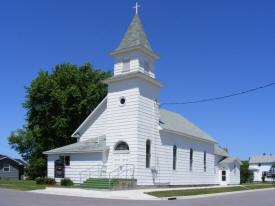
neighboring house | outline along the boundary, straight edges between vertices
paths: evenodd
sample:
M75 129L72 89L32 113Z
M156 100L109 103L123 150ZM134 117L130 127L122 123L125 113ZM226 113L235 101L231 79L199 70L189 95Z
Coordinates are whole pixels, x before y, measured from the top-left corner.
M241 163L237 158L233 158L226 152L222 152L215 140L189 121L179 114L159 108L159 91L164 85L155 79L155 60L161 58L153 52L147 39L138 15L136 13L118 48L110 54L115 58L114 71L114 76L104 81L108 86L108 94L103 100L91 113L71 136L77 139L77 143L44 152L47 156L47 176L55 178L57 182L62 178L69 178L76 183L81 183L90 177L97 178L101 177L132 178L137 179L137 185L205 185L228 184L240 184L239 170Z
M262 176L266 175L265 176L265 181L273 181L272 177L271 176L271 168L272 166L275 162L275 155L264 155L260 156L251 156L249 159L249 170L253 171L254 177L254 181L257 182L262 181Z
M24 174L26 166L27 166L26 163L21 160L17 159L14 159L4 155L0 155L0 179L24 179Z

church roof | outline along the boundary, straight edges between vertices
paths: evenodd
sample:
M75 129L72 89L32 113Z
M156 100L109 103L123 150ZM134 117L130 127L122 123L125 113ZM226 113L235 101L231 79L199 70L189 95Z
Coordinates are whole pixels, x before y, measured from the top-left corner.
M224 157L229 157L230 155L223 149L217 145L215 145L214 148L214 154L217 155Z
M42 153L45 154L64 154L79 153L83 153L102 152L109 148L106 145L106 137L104 136L106 135L95 138L93 138L83 141L72 144L58 148L44 152Z
M249 160L250 165L252 163L272 163L274 162L275 164L275 155L265 155L261 156L251 156Z
M213 138L209 136L204 132L192 123L179 114L162 109L160 109L160 125L164 130L177 133L197 139L205 141L212 142L216 143L216 142Z
M149 41L148 41L138 14L136 14L133 19L128 28L120 44L116 50L115 51L126 49L132 47L138 46L142 46L151 51L152 51Z

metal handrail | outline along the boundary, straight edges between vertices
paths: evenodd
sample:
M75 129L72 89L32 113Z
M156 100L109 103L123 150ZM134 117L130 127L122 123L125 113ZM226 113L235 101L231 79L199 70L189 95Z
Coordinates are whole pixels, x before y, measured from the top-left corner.
M80 185L82 182L82 180L83 173L88 173L84 176L89 177L87 178L86 179L90 178L91 176L91 174L93 174L97 172L98 173L97 176L102 176L102 174L103 170L106 173L107 166L103 164L98 164L96 165L95 165L89 168L84 170L79 173L80 179ZM94 169L93 171L91 170ZM83 181L84 182L86 180ZM98 169L95 169L96 168ZM104 170L103 169L104 167Z
M111 180L112 178L112 174L116 172L118 173L117 176L120 177L120 174L124 172L126 172L125 174L126 180L128 176L128 171L132 171L132 175L129 176L133 177L130 179L134 179L135 165L133 164L124 164L122 165L121 165L117 168L111 171L111 173L110 171L108 175L109 177L109 189L110 187ZM131 166L131 168L128 168L128 166Z

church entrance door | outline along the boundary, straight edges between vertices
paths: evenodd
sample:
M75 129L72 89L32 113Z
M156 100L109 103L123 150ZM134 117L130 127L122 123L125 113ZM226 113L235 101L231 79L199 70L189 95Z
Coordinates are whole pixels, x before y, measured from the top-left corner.
M118 178L127 178L128 174L127 173L128 167L127 163L128 165L128 155L130 154L126 153L117 153L115 154L114 155L114 171L115 169L114 175Z

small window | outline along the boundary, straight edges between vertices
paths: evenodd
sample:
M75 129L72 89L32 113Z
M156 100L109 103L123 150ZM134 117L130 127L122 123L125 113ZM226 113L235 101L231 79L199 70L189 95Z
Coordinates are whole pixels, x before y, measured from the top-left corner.
M175 144L173 147L173 170L176 170L177 154L177 147Z
M146 168L150 168L151 156L151 142L152 141L148 140L146 142Z
M261 164L261 163L259 163L258 165L260 168Z
M125 142L120 142L115 146L115 150L118 151L122 151L120 150L124 151L128 151L127 150L129 151L129 147L127 143Z
M236 165L234 165L234 175L236 175Z
M191 147L190 152L190 166L189 170L192 171L193 167L193 150Z
M123 105L124 105L126 101L124 97L121 97L120 100L120 104Z
M8 164L3 164L3 172L10 172L10 165Z
M66 166L70 166L70 156L65 156L65 164Z
M129 59L125 59L123 62L123 72L126 72L130 70L130 60Z
M150 65L149 64L147 61L144 61L144 68L146 72L149 72Z
M206 172L206 152L204 152L204 172Z

